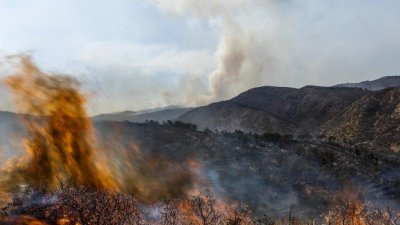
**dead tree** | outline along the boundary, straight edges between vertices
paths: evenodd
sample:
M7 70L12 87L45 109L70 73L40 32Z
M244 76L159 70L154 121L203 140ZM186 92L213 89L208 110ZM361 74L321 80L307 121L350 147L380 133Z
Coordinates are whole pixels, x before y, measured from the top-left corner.
M168 201L164 201L162 207L161 206L160 224L163 225L178 225L179 223L179 215L180 213L178 208L179 202L176 200L166 200Z
M216 225L219 221L221 217L220 213L217 210L216 205L216 201L211 195L209 191L204 192L206 193L196 196L189 200L189 205L191 209L192 213L197 221L197 224L202 225Z

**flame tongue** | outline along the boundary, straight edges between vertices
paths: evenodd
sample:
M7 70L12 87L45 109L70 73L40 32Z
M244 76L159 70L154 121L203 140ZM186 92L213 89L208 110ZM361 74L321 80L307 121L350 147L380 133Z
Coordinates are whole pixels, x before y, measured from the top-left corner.
M21 56L18 71L6 79L5 83L10 87L16 99L18 108L21 112L33 115L23 117L30 137L25 140L25 149L30 157L23 162L18 170L23 180L30 183L55 188L59 185L60 180L69 180L75 184L98 188L112 188L115 184L105 169L95 163L95 149L93 145L93 136L91 123L84 109L85 97L79 90L79 82L70 77L44 73L32 63L29 56Z
M197 177L197 167L192 163L181 162L177 165L172 161L157 158L151 154L143 153L138 145L125 146L123 140L100 150L96 148L92 124L85 111L85 97L79 90L79 82L71 77L55 74L49 74L42 71L32 63L29 56L20 56L17 71L5 80L14 95L19 111L26 114L22 119L29 133L24 141L26 153L23 157L10 161L2 179L0 170L0 185L5 185L4 191L11 193L21 184L30 184L38 187L45 186L53 190L58 189L62 181L67 181L75 185L101 189L116 190L130 193L143 202L152 203L164 199L169 199L184 196L194 187L194 183L199 181ZM106 151L115 148L119 151Z

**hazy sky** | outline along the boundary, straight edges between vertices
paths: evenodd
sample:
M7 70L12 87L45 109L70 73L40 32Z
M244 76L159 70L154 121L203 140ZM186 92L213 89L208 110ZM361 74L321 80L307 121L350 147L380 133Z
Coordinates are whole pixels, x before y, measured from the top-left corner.
M90 97L89 109L91 114L114 111L133 110L168 105L197 105L232 97L245 90L255 86L270 85L299 87L309 84L324 85L373 79L383 76L400 74L400 1L396 0L279 0L133 0L0 0L0 56L29 52L40 67L47 71L55 71L76 76L83 84L83 88ZM12 108L6 88L1 86L0 109L7 110Z

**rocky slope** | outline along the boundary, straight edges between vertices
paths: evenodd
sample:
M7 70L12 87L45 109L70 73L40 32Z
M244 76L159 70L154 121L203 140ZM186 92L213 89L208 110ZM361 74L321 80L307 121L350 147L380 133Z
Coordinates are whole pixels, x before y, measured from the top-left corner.
M355 145L369 145L375 147L382 147L389 148L399 152L400 142L400 87L397 88L391 88L371 93L358 100L353 103L341 113L337 115L326 123L323 127L323 134L329 139L342 144Z
M206 106L193 109L178 117L178 120L198 125L200 129L208 128L212 130L216 129L232 131L237 129L251 132L262 133L266 132L287 133L318 133L320 126L355 101L364 96L370 93L370 91L354 88L342 88L328 87L308 86L298 89L293 88L271 87L267 86L252 89L245 92L230 100L211 104Z

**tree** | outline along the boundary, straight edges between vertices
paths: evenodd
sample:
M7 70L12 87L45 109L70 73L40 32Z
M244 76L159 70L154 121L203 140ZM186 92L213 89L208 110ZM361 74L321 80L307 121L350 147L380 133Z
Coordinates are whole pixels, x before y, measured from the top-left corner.
M160 224L163 225L178 225L179 223L179 217L180 213L178 208L179 202L175 200L166 200L168 201L164 201L162 206L161 209Z
M194 197L193 198L188 200L188 204L190 208L190 212L188 213L192 214L187 218L194 224L203 225L213 225L218 224L219 220L221 219L221 215L219 213L216 208L216 201L208 190L207 189L204 193Z

